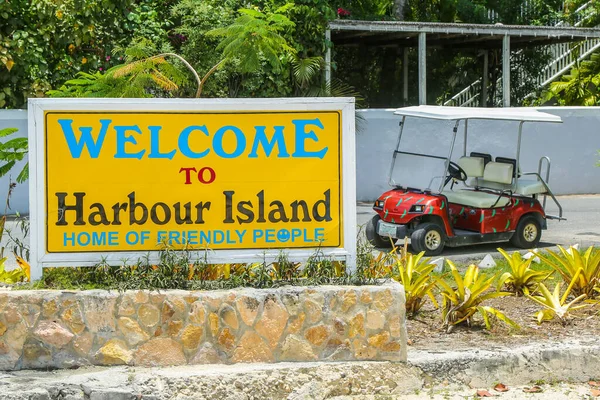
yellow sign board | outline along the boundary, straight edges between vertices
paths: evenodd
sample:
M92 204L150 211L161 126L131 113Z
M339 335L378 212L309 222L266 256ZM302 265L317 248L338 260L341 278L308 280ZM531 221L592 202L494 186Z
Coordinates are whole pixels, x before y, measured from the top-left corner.
M346 261L351 268L355 263L356 245L354 115L354 100L350 98L291 99L221 99L217 100L151 99L29 99L29 111L31 247L32 278L40 278L43 266L92 266L103 260L112 265L148 256L150 261L157 261L163 246L200 252L197 256L211 263L274 260L282 251L292 260L305 260L317 251L324 257Z
M327 247L342 247L342 224L341 111L280 112L276 111L244 112L95 112L66 110L45 112L46 203L47 207L47 252L52 253L103 251L148 251L166 243L176 248L245 249Z

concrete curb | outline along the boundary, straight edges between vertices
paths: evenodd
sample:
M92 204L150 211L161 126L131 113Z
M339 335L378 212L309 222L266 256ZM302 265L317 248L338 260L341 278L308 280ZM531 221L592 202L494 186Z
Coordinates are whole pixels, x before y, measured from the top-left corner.
M428 352L412 350L409 354L409 364L422 370L424 374L434 380L445 380L465 384L471 387L483 387L493 385L499 382L512 386L523 385L536 381L552 382L556 381L585 382L591 379L596 379L600 371L600 340L595 337L589 337L563 342L536 343L514 348L499 348L492 350L475 349L466 351Z
M409 363L375 362L301 363L215 365L186 366L166 368L134 368L130 367L88 368L70 371L60 370L48 372L38 371L19 371L0 374L0 398L8 400L35 399L87 399L94 400L165 399L176 398L180 400L196 398L235 399L322 399L336 397L384 396L397 398L418 393L426 386L445 381L473 387L488 387L498 382L516 386L538 381L550 382L559 381L583 382L596 377L600 368L600 342L595 338L584 338L565 343L538 343L510 349L429 352L413 350L409 352Z

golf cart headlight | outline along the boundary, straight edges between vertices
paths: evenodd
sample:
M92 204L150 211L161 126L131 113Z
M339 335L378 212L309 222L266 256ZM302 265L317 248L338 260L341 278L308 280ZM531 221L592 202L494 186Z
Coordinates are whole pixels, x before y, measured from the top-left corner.
M375 203L374 207L379 208L383 208L384 206L384 201L382 200L377 200L376 202L375 200Z
M426 206L420 205L413 205L410 210L410 212L418 213L422 213L424 211L424 207Z

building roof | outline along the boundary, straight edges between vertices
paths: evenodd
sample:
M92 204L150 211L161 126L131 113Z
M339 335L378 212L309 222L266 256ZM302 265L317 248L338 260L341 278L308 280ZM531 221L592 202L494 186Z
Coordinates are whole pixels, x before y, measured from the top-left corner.
M343 20L334 20L329 23L332 41L338 46L364 44L370 46L388 46L413 47L417 46L419 33L427 33L427 47L475 48L479 49L494 48L501 48L501 38L507 35L511 37L511 47L516 48L534 45L544 45L556 43L579 41L594 38L600 38L600 29L594 28L581 28L565 26L526 26L494 24L441 23L421 22L375 21Z
M394 114L405 116L443 120L457 120L476 119L499 120L513 121L536 122L550 122L559 123L563 120L558 116L543 112L538 111L534 108L519 107L511 108L480 108L462 107L432 106L423 105L419 106L400 108Z

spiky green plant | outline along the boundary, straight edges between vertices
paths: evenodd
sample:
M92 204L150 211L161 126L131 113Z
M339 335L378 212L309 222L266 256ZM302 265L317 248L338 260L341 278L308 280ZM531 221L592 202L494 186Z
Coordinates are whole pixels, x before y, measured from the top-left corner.
M539 283L545 281L554 272L546 273L548 272L535 271L530 268L532 262L534 258L524 259L519 252L513 252L512 256L500 248L496 249L504 256L508 263L510 270L501 275L497 287L499 289L505 285L508 291L514 293L518 296L521 296L525 293L530 293L534 291Z
M28 277L25 268L19 265L19 268L14 269L9 271L6 270L4 264L7 259L5 256L4 258L0 259L0 283L12 284L28 280Z
M431 258L423 258L424 252L414 255L407 252L405 247L402 255L397 257L392 270L392 278L403 285L405 293L405 302L406 312L409 317L415 316L420 310L424 303L425 296L428 296L437 309L438 304L433 293L439 279L432 276L432 273L436 266L430 262Z
M569 250L565 250L562 246L558 246L559 252L555 252L547 249L546 253L536 252L536 255L559 273L566 284L572 287L572 291L575 296L579 296L584 294L590 298L596 295L595 287L600 286L600 252L591 246L584 252L574 247L570 247Z
M496 275L489 277L482 273L479 273L479 268L475 265L470 265L462 277L455 265L449 260L447 260L455 286L452 286L443 280L439 280L438 284L443 299L442 312L443 327L450 333L456 325L465 322L468 326L472 326L472 318L477 313L481 314L487 329L491 329L491 321L489 317L491 315L513 328L520 328L517 324L500 311L492 307L481 305L486 301L493 298L510 295L511 292L489 291L497 277Z
M557 318L563 325L567 323L571 312L584 307L587 305L574 305L586 299L586 294L582 294L567 303L567 299L577 281L578 276L581 274L581 268L574 276L566 290L561 296L560 292L561 288L561 282L557 282L552 293L548 289L542 282L538 285L539 295L534 295L524 294L530 299L544 307L544 309L536 313L535 316L539 325L543 322Z

